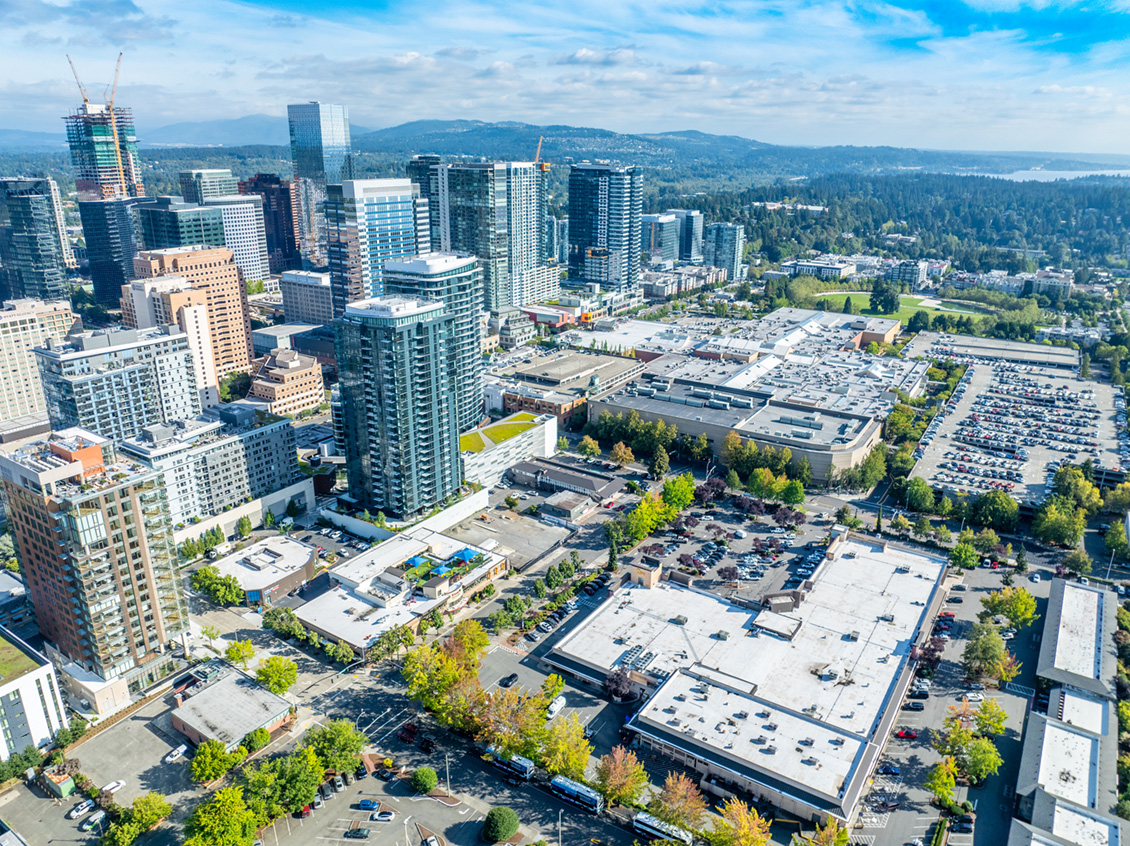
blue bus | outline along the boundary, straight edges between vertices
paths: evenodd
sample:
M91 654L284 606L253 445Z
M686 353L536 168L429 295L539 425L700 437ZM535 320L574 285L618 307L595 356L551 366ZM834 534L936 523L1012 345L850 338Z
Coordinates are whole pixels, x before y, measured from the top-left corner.
M600 794L585 785L559 775L550 780L550 789L561 798L594 814L598 814L604 809L605 805L603 798Z
M654 840L672 840L679 841L689 846L693 843L693 835L682 829L667 823L649 814L641 812L636 815L633 820L633 828L637 833Z
M492 756L492 763L501 770L524 780L529 780L535 772L535 766L533 762L519 755L512 755L508 760L494 747L490 747L489 752Z

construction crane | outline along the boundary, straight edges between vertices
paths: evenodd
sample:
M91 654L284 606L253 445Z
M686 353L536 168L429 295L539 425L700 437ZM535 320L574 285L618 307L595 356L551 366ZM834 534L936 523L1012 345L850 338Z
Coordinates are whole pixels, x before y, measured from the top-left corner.
M82 96L84 106L89 104L89 100L87 92L83 84L80 79L72 59L70 58L69 54L66 54L75 79Z
M544 136L539 136L539 140L535 156L534 165L539 166L542 171L548 171L550 167L548 163L543 163L540 158L542 143L544 139Z
M111 92L107 102L116 158L120 189L125 193L129 194L125 181L123 165L114 105L123 53L120 52L117 62Z

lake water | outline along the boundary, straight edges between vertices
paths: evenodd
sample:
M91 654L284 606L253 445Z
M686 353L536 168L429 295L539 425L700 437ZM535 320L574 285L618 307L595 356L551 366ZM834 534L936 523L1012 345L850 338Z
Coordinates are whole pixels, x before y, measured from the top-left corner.
M1062 179L1073 179L1091 176L1116 176L1125 177L1130 176L1130 170L1065 171L1043 170L1026 170L1005 174L989 174L1014 181L1030 181L1049 182Z

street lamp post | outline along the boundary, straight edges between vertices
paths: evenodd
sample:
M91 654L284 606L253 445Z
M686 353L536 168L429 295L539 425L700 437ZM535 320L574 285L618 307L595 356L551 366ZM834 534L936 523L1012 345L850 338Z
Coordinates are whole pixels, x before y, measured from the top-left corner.
M558 830L558 846L563 846L562 839L562 810L559 809Z
M449 762L449 753L445 751L445 760L446 782L448 795L451 796L451 789Z

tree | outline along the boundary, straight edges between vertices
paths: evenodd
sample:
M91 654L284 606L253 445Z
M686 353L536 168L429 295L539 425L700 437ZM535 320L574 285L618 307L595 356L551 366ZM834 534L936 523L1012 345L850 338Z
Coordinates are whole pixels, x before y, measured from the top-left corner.
M682 773L669 773L661 790L649 807L649 811L658 818L673 825L690 830L700 830L709 806L693 780Z
M497 843L508 840L515 835L519 827L519 819L515 811L505 806L492 807L485 817L482 834L483 840L488 843Z
M537 579L534 583L534 590L535 596L539 599L544 599L547 595L546 585L542 579Z
M995 698L986 698L978 707L974 715L976 730L979 735L991 737L1004 734L1008 714Z
M767 846L770 840L770 822L744 802L735 798L730 798L721 806L719 819L715 820L713 829L706 835L711 846Z
M1082 548L1075 549L1066 556L1061 563L1064 568L1078 576L1086 576L1092 571L1092 560Z
M912 525L908 519L902 514L897 514L891 521L891 529L899 534L906 534L912 529Z
M100 842L101 846L131 846L143 833L141 827L131 819L128 810L117 820L111 821L105 834Z
M546 733L546 702L540 694L532 694L517 687L505 689L494 689L485 703L477 730L477 739L495 747L499 753L507 756L517 754L531 758L536 757Z
M596 769L596 786L609 805L634 803L648 783L648 779L646 771L633 752L627 750L622 746L615 746L611 752L600 759Z
M992 665L1006 654L1005 644L1000 634L994 627L982 624L975 624L971 627L968 637L968 641L963 652L962 662L967 675L971 677L977 677L986 672Z
M1084 509L1076 507L1071 499L1058 495L1052 495L1040 506L1032 523L1032 531L1035 536L1044 542L1072 548L1078 545L1086 526L1087 515Z
M935 535L938 542L944 544L949 544L952 540L952 534L946 523L940 523L935 529Z
M519 498L515 495L511 494L506 497L504 501L508 508L512 510L516 510L519 505Z
M725 482L728 488L732 490L740 491L743 486L741 478L737 472L732 468L729 468L725 477Z
M1001 543L999 535L993 530L989 528L985 528L975 536L972 546L979 552L984 555L992 553L997 546Z
M172 807L164 795L156 792L150 792L134 799L129 814L131 819L138 827L141 833L147 832L172 813Z
M843 314L847 314L849 315L854 314L852 300L850 295L844 298L845 299L841 310Z
M192 776L195 781L206 783L214 781L228 772L234 764L233 755L229 754L223 744L215 740L207 740L198 746L191 763L190 769Z
M308 729L302 741L303 746L312 749L324 768L339 771L353 770L358 766L360 753L368 743L366 736L357 730L353 722L344 719L328 721L324 726L314 726Z
M438 777L434 769L427 767L420 767L413 771L410 782L413 789L422 794L428 794L438 786Z
M263 516L263 522L265 527L269 529L274 527L276 522L276 515L269 509L267 509Z
M907 485L905 493L905 501L908 509L918 512L931 513L934 508L934 494L932 489L923 478L913 478Z
M280 786L276 761L264 760L244 767L240 773L239 785L244 791L245 800L249 808L255 814L258 827L266 826L287 812L280 800Z
M951 756L946 756L941 759L930 772L923 785L934 797L939 805L948 805L953 802L953 792L956 785L956 779L957 769L955 759Z
M260 727L248 733L241 742L241 746L250 754L255 752L266 746L270 741L270 733L264 728Z
M632 463L635 459L632 451L622 440L613 446L610 452L610 460L619 467Z
M303 509L295 498L291 498L288 502L286 512L287 516L294 519L301 515Z
M623 666L617 666L610 671L606 677L603 685L606 692L613 697L622 698L627 697L633 692L634 688L627 671Z
M217 568L211 564L199 568L192 574L191 583L193 589L205 594L215 603L221 605L232 605L239 604L244 601L245 595L237 579L233 576L221 576Z
M251 533L253 528L250 518L245 515L240 517L236 524L235 529L238 535L242 538L248 537Z
M246 670L249 662L254 656L254 647L249 639L241 641L234 641L227 647L224 654L227 661L233 664L238 665L241 669Z
M567 438L562 435L557 439L556 444L556 452L563 452L567 451L569 447L569 443Z
M987 667L987 671L992 677L997 679L1002 685L1014 679L1019 675L1022 668L1021 662L1013 655L1007 651L997 658Z
M1091 376L1090 357L1088 353L1082 352L1080 358L1080 369L1079 374L1081 379L1086 380L1090 380Z
M664 481L661 498L664 503L672 514L677 514L687 507L694 501L695 489L695 481L693 475L689 472L678 476L669 478Z
M276 770L278 794L278 801L287 812L295 812L312 802L318 787L324 779L324 770L314 750L307 748L299 748L294 752L272 762Z
M993 490L978 496L971 504L970 521L1000 531L1012 531L1017 523L1019 512L1019 505L1013 498L1003 491Z
M288 607L272 607L262 615L262 622L264 627L285 638L300 636L304 631L304 627L292 609Z
M916 537L924 538L932 532L934 528L927 516L922 514L915 523L912 530Z
M1015 557L1016 566L1015 568L1018 573L1025 573L1028 569L1028 560L1025 546L1022 543L1017 550Z
M999 614L1005 616L1013 626L1018 629L1032 624L1038 617L1036 613L1036 600L1026 588L1009 586L993 592L982 598L982 604L989 613L995 615Z
M949 557L949 561L952 566L962 569L968 569L976 567L978 559L977 553L972 545L960 542L951 550Z
M251 376L247 373L231 373L222 379L219 388L219 398L223 403L244 399L250 389L252 381Z
M248 809L240 787L228 787L217 791L209 801L199 806L185 822L185 837L184 846L248 846L254 839L256 828L256 819L254 813Z
M667 475L670 468L669 456L666 449L661 445L657 445L649 465L649 472L653 479L660 479Z
M297 680L297 667L296 662L288 658L276 656L272 656L261 662L257 670L257 678L259 683L276 695L282 695L294 685Z
M997 773L1003 762L1002 758L994 742L988 738L976 738L966 747L963 765L963 770L973 783L979 784L988 777Z
M577 450L580 455L587 458L594 458L601 455L601 450L599 444L591 436L585 435L578 444Z
M220 630L214 625L203 626L201 631L202 635L208 640L209 647L212 648L214 640L221 636Z
M782 502L790 506L796 506L802 504L805 498L804 485L798 480L794 479L788 481L781 487L779 495Z
M793 841L794 846L847 846L850 842L850 833L848 829L841 826L833 817L823 826L817 825L813 835L801 838L794 834Z
M1087 477L1081 468L1069 465L1058 468L1053 477L1053 490L1055 495L1062 497L1072 502L1074 506L1083 510L1087 516L1093 516L1102 508L1103 503L1100 491Z
M1116 519L1110 525L1104 536L1105 550L1122 559L1126 558L1130 552L1130 545L1128 542L1123 521L1120 519Z
M930 316L928 312L924 310L916 310L909 320L907 327L909 332L919 332L928 330L930 325Z
M556 719L549 725L544 746L542 750L544 769L552 775L561 775L574 779L583 778L592 747L585 735L585 728L574 710L563 718Z

